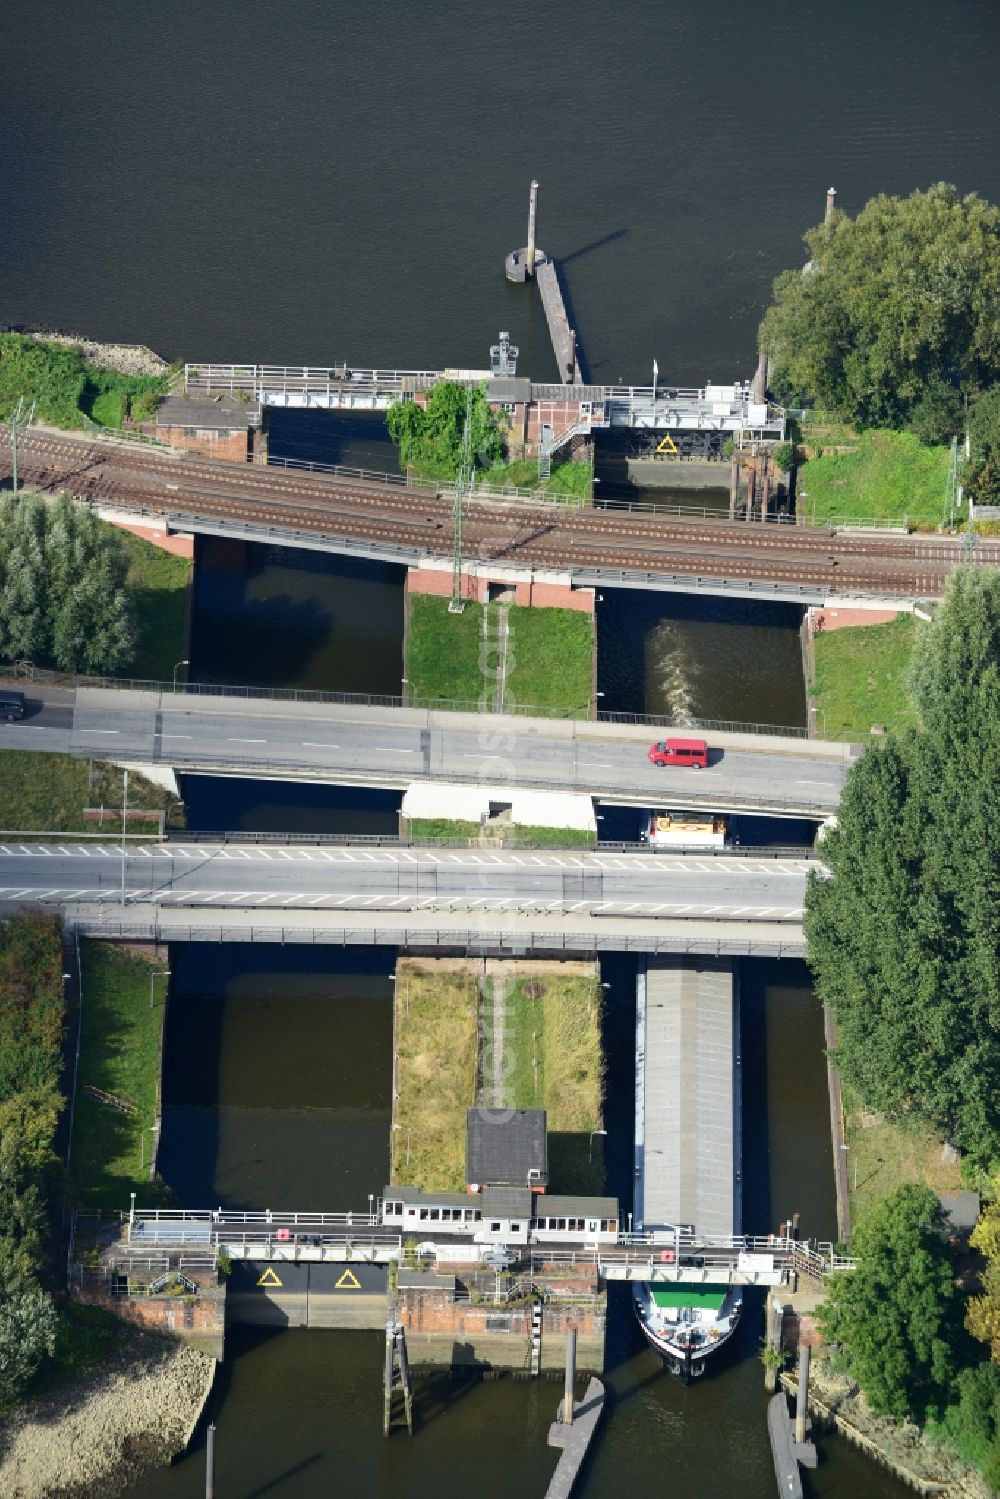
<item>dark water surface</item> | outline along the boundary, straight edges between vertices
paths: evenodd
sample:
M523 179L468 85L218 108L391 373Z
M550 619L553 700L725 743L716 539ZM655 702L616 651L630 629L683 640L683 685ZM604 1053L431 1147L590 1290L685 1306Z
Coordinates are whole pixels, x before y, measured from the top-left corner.
M799 635L802 611L799 605L706 597L702 595L603 588L597 607L598 683L602 710L662 715L677 722L702 718L800 727L805 721L805 695Z
M401 691L403 623L403 571L401 567L311 551L199 535L196 541L189 674L192 680L256 686L290 686L361 693L397 694Z
M299 363L339 359L401 367L482 366L501 326L522 346L521 369L543 379L554 372L537 298L503 281L503 255L524 241L528 179L540 178L539 243L563 261L574 323L593 378L649 380L654 356L665 382L722 380L753 372L755 328L775 273L802 262L801 231L821 217L826 186L835 183L849 212L877 191L904 192L942 178L1000 198L1000 146L992 117L1000 18L993 0L846 0L834 7L812 0L770 14L736 0L606 3L602 0L510 0L502 6L313 0L278 6L263 0L200 5L111 0L97 7L54 0L7 9L2 50L5 242L0 282L2 318L148 344L169 356Z
M174 974L165 1080L164 1173L187 1204L361 1206L382 1187L387 1163L390 1073L388 953L194 947L172 950ZM555 1462L543 1441L559 1392L548 1382L458 1385L443 1377L418 1382L416 1436L382 1439L380 1335L294 1330L272 1336L237 1328L231 1335L212 1406L219 1425L216 1493L229 1499L325 1499L334 1492L464 1499L473 1485L487 1499L541 1495ZM661 1490L666 1472L676 1493L737 1499L772 1499L774 1480L765 1428L765 1398L757 1355L762 1325L761 1302L749 1295L740 1340L710 1379L687 1391L664 1374L642 1343L622 1287L614 1287L609 1325L607 1378L612 1405L579 1492L583 1499ZM821 1020L803 965L749 961L743 965L744 1181L746 1228L759 1232L799 1210L806 1235L833 1236L835 1212ZM609 1187L626 1200L631 1187L635 962L613 957L604 963ZM809 1479L809 1495L846 1499L901 1499L902 1489L837 1441L825 1441L821 1469ZM203 1492L203 1449L199 1441L191 1457L145 1481L131 1499L194 1499Z
M181 791L185 803L187 826L192 832L268 832L310 834L372 834L394 837L398 832L402 792L362 787L348 787L287 781L196 775L185 775Z

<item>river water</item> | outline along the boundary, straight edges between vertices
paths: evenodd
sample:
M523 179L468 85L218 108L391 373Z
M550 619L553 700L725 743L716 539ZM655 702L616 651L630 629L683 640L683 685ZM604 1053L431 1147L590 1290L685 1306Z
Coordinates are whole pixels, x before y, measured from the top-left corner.
M834 7L812 0L770 14L736 0L651 6L638 0L512 0L500 7L310 0L283 7L255 0L206 6L114 0L96 7L55 0L5 14L0 95L5 157L5 252L0 264L2 319L147 344L174 358L480 368L501 326L521 345L521 371L543 379L555 374L537 297L503 280L503 253L523 241L527 179L541 179L540 243L559 259L590 377L648 381L655 357L664 383L724 381L753 372L756 325L776 272L802 262L801 230L818 220L829 182L850 212L876 191L905 192L941 178L1000 199L1000 143L992 121L1000 19L994 0L846 0ZM381 1186L388 1002L384 972L251 954L241 971L195 949L174 957L179 985L172 1017L166 1161L186 1195L364 1194ZM556 1390L540 1383L423 1391L420 1436L383 1443L379 1429L379 1339L373 1335L290 1334L234 1340L219 1382L219 1499L311 1499L337 1492L433 1495L539 1493L553 1461L542 1445ZM772 1493L751 1317L742 1362L688 1393L660 1376L623 1316L608 1338L614 1405L581 1494L676 1490L685 1494L762 1499ZM359 579L309 581L288 554L258 562L249 550L200 561L193 669L202 676L390 692L398 685L401 607L388 603L372 655L335 604ZM818 1018L801 983L783 973L762 977L767 1135L766 1221L799 1207L807 1232L829 1232L832 1208ZM684 632L732 624L650 611L620 641L633 686L601 688L630 712L688 698L694 714L801 722L789 619L750 625L718 692ZM833 1443L809 1493L871 1499L901 1491ZM203 1490L199 1455L141 1485L142 1499L189 1499ZM787 635L779 694L760 678L759 645L770 628ZM344 436L339 462L386 467L369 431ZM629 983L612 974L613 1011L627 1017ZM203 1025L208 1059L180 1082ZM599 627L611 660L613 601ZM629 1080L613 1072L610 1089L628 1099Z

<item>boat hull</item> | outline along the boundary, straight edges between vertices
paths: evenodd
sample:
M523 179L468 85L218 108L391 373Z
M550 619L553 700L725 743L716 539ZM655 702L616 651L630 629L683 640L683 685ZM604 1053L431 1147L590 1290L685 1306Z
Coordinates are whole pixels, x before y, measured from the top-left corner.
M684 1347L649 1326L640 1300L637 1296L633 1302L633 1310L647 1344L660 1359L666 1369L685 1385L693 1383L704 1376L710 1364L715 1362L718 1352L729 1343L740 1323L741 1303L737 1302L731 1313L727 1330L701 1345Z

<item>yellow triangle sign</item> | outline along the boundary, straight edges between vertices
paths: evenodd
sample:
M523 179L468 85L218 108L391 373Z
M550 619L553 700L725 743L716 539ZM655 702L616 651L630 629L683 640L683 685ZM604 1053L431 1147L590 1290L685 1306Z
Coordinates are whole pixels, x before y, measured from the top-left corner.
M257 1282L257 1285L261 1287L268 1286L275 1287L281 1287L283 1283L274 1270L269 1265L263 1272Z
M349 1268L346 1268L335 1283L335 1289L361 1289L361 1285L359 1280Z

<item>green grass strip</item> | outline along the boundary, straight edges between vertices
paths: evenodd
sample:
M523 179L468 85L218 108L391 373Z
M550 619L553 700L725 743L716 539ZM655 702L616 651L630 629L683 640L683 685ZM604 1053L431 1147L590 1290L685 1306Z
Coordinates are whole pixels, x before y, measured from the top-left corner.
M916 628L913 615L900 615L894 620L874 625L846 628L814 635L815 689L818 734L824 738L862 742L869 741L873 724L894 730L914 726L917 717L906 685Z

